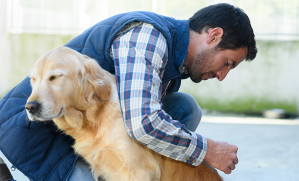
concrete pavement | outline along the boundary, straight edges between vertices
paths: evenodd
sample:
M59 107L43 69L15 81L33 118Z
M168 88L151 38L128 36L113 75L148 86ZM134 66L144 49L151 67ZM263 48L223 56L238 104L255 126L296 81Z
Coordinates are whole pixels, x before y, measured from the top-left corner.
M215 140L224 141L238 146L238 153L239 163L234 171L229 176L220 171L219 172L224 179L228 181L299 181L299 121L291 120L275 120L260 118L213 117L203 117L202 121L196 132L200 134Z

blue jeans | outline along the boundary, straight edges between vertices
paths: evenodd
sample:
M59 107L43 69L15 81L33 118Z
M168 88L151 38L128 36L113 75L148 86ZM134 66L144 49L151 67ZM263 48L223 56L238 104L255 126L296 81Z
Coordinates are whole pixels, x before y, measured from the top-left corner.
M194 98L190 95L185 93L179 92L176 92L166 95L162 101L163 105L163 109L170 115L172 116L172 118L179 121L186 126L186 128L190 130L191 131L195 131L200 121L202 116L202 112L201 109ZM74 169L68 181L94 181L94 179L87 164L82 161L79 158L74 167Z

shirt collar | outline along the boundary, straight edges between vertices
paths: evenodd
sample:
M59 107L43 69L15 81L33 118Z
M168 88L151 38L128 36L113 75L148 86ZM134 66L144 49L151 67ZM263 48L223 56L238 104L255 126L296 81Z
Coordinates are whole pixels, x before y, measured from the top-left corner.
M184 59L180 67L179 66L179 70L181 74L181 75L186 74L188 74L187 65L186 67L187 58L187 54L186 54Z

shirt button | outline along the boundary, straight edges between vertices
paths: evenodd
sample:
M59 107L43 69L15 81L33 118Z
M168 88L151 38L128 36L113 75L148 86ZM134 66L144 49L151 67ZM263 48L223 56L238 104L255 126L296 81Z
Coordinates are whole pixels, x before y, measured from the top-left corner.
M194 160L191 162L195 164L197 162Z
M187 157L186 160L189 161L190 159L190 157Z
M153 86L155 86L155 83L153 83Z

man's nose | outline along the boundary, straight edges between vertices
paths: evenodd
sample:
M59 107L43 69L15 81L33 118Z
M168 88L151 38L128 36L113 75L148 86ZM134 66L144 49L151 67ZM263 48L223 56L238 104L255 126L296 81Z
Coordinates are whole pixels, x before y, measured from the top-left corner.
M219 81L220 81L224 80L230 70L228 67L226 68L225 68L217 72L216 71L216 76Z
M38 102L34 101L30 102L28 102L25 106L25 107L29 112L29 113L33 114L37 112L39 110L40 106L40 104Z

